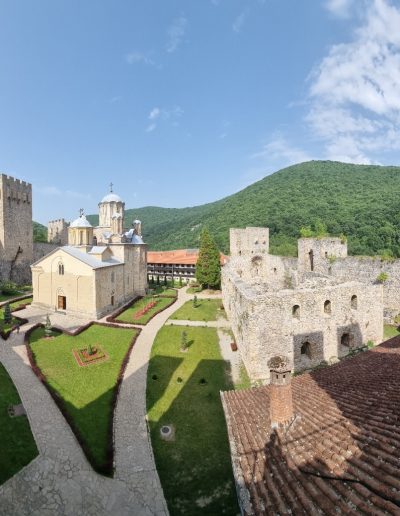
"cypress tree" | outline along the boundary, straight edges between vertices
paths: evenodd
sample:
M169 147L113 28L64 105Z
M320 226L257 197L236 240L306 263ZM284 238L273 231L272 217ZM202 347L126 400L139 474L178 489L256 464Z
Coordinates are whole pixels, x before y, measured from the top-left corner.
M6 324L10 324L12 320L11 310L10 307L9 303L6 303L4 307L4 323Z
M212 288L218 288L220 284L221 265L220 264L220 253L212 237L206 228L204 228L200 236L200 244L199 255L196 266L196 276L197 280L203 287Z

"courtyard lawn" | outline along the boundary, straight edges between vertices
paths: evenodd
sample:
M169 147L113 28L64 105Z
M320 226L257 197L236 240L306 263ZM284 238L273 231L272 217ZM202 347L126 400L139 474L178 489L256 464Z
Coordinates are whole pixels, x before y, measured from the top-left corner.
M178 293L176 289L164 286L165 285L150 285L150 289L154 292L153 293L161 296L170 297L177 297Z
M53 389L61 399L65 411L72 422L79 439L84 443L85 452L96 471L106 474L112 474L112 465L110 461L110 431L113 415L113 395L118 375L124 358L132 341L138 335L138 330L130 329L114 328L97 325L93 325L82 333L74 337L58 333L53 340L44 340L44 328L36 328L30 336L30 345L37 365L45 376L51 389ZM99 345L108 356L108 360L80 367L73 354L73 350L86 349L90 343L93 347Z
M384 326L384 338L385 340L400 335L400 333L397 328L397 326L394 326L386 324Z
M182 320L209 321L216 321L218 314L224 314L225 312L220 309L222 303L221 299L197 299L197 305L196 309L193 305L193 301L188 301L179 309L171 316L171 319Z
M22 416L10 418L7 410L9 405L16 405L21 403L18 393L9 376L2 364L0 364L0 485L16 473L38 455L38 451L30 429L30 425L26 416Z
M227 366L220 353L216 328L164 326L158 333L152 349L147 378L147 410L154 454L158 471L171 515L206 515L238 514L239 511L236 498L226 426L219 391L232 388L227 371ZM160 426L173 424L175 431L175 440L165 441L160 438ZM187 332L188 352L180 352L182 330Z
M115 318L120 322L145 325L152 317L166 308L175 302L176 297L157 297L147 296L137 301L118 316ZM155 300L157 301L156 305L152 308L142 315L138 313Z
M12 316L11 323L7 324L4 323L4 305L0 309L0 330L6 335L10 333L13 327L20 324L20 321L16 317ZM28 304L32 303L32 298L29 299L17 301L10 303L10 308L12 312L19 307Z

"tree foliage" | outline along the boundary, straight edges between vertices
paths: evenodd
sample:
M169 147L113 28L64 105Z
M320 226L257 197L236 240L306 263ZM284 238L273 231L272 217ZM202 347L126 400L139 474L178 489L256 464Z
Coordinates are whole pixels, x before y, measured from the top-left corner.
M212 288L218 288L220 284L221 267L220 262L220 253L214 241L207 228L204 228L201 234L200 242L199 255L196 266L196 277L198 281L203 287Z
M216 202L183 209L148 207L125 211L127 223L135 218L142 220L145 241L152 250L162 250L199 247L200 234L203 227L212 227L216 243L223 252L229 252L229 227L261 226L270 228L270 253L296 256L299 228L307 227L316 232L315 222L319 219L329 234L337 236L347 234L349 253L355 255L387 255L400 256L400 212L399 207L400 167L358 165L327 161L311 161L286 168L268 176L239 192ZM97 216L89 216L90 221L96 225Z
M6 324L10 324L12 320L12 317L10 305L9 303L6 303L4 307L4 323Z

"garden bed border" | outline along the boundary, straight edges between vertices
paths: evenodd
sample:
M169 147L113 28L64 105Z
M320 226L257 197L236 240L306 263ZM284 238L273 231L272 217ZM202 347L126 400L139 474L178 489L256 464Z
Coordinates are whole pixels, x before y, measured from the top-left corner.
M43 383L66 421L69 425L82 449L92 468L99 473L112 478L114 471L114 422L115 410L124 374L134 345L141 331L141 328L128 328L119 326L114 324L102 323L93 321L80 327L73 331L68 331L52 325L52 329L70 336L75 336L81 333L93 325L117 328L125 330L130 330L135 329L138 333L132 338L127 351L122 361L113 390L111 402L111 415L107 431L106 459L104 465L97 468L95 467L92 454L84 438L76 427L72 417L70 416L65 408L65 403L56 390L51 387L46 377L38 366L35 359L31 348L29 339L32 332L39 327L45 328L44 323L37 323L26 331L24 337L24 342L31 368L41 383Z
M117 318L120 315L129 308L137 301L144 298L146 296L141 296L123 307L105 319L110 323L125 324L129 324L134 325L145 326L157 315L161 313L165 310L171 306L177 301L178 297L160 296L154 296L157 297L162 297L167 299L171 299L171 302L150 317L147 322L143 323L134 321L130 323L127 322Z

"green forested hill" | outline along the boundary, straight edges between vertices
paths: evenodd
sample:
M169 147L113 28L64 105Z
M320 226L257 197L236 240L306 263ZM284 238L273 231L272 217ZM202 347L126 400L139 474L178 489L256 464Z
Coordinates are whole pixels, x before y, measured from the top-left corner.
M318 220L326 224L329 233L333 235L348 235L349 253L354 254L392 254L400 257L400 167L365 166L326 161L314 161L291 166L270 175L239 192L216 202L190 208L176 209L145 207L126 211L126 223L136 218L142 220L144 239L154 251L198 246L200 232L203 226L207 226L222 251L228 251L229 227L266 226L270 227L271 243L271 252L278 254L295 254L299 229L303 226L312 225ZM89 216L93 224L97 222L97 216Z

